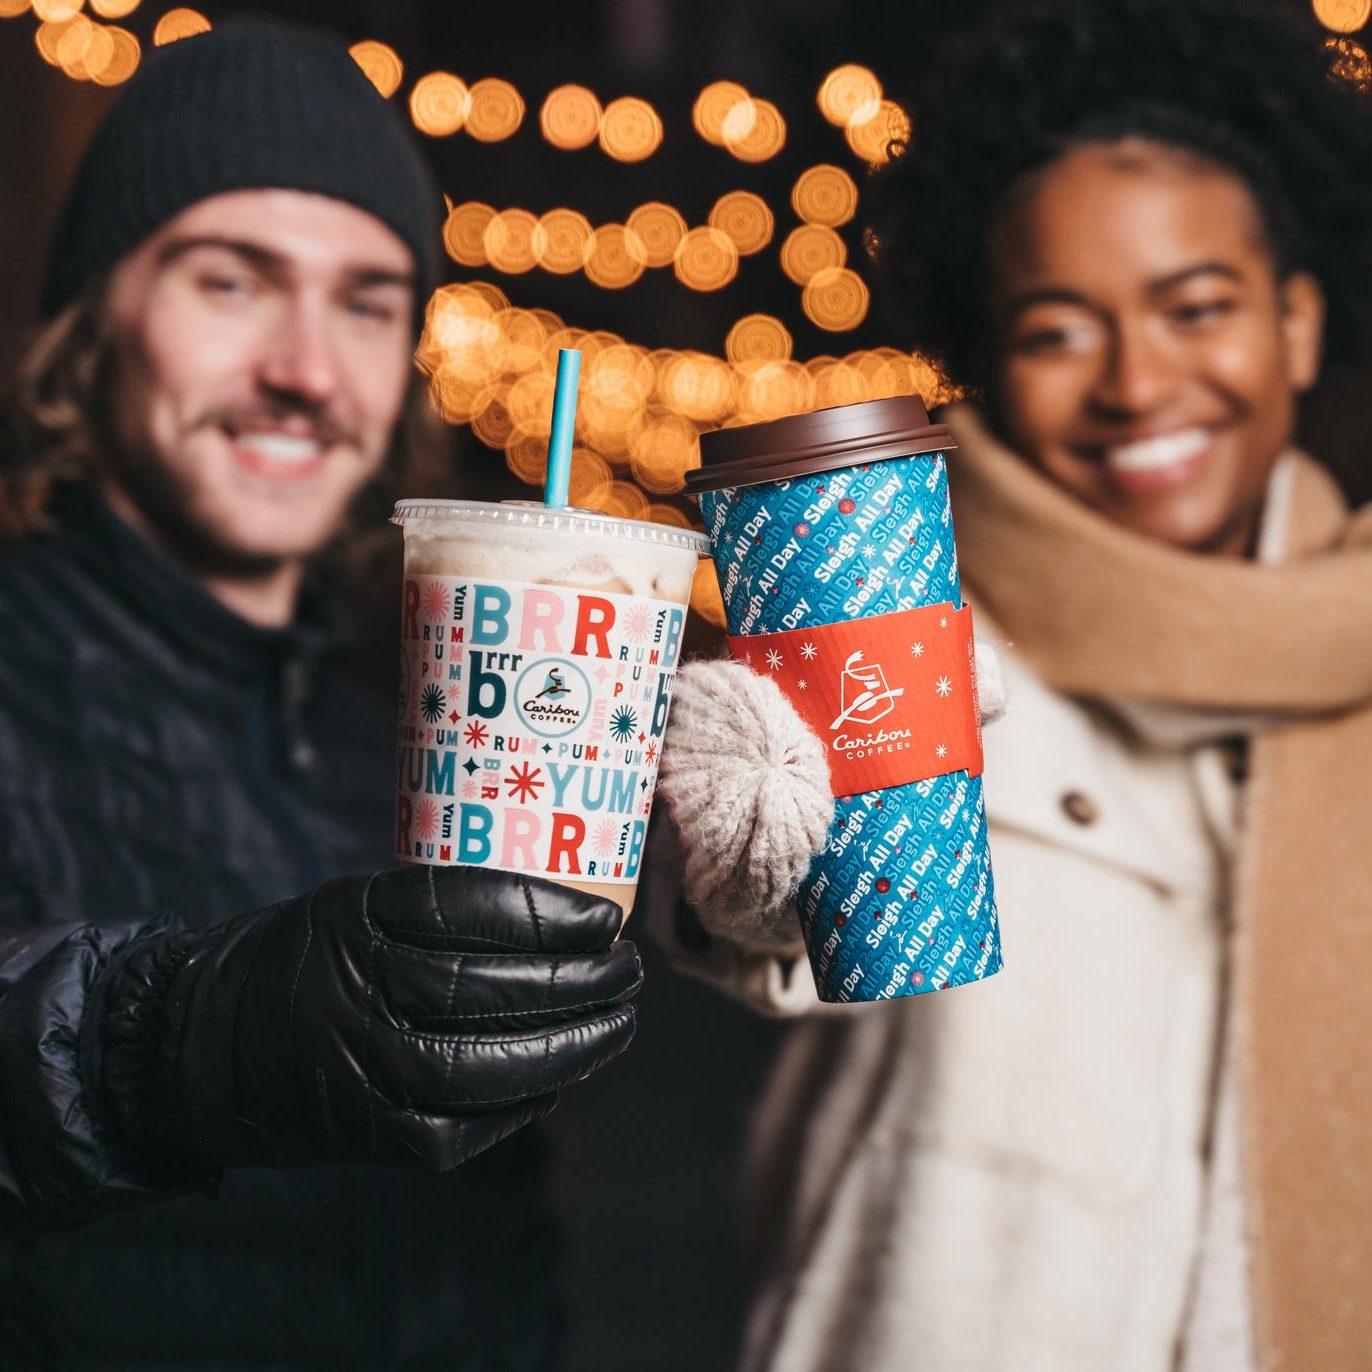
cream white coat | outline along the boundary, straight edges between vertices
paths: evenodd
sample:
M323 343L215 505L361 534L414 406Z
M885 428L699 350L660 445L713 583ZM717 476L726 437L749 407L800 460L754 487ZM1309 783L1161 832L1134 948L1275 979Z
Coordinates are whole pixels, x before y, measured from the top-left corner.
M673 948L678 961L771 1013L806 1016L792 1027L755 1118L745 1191L750 1239L762 1274L744 1353L746 1372L1170 1372L1193 1292L1222 1018L1225 882L1234 793L1218 748L1147 745L1116 717L1049 692L1006 648L1007 715L985 731L988 828L1004 946L1004 971L978 985L867 1006L819 1011L806 966L716 942L702 953Z

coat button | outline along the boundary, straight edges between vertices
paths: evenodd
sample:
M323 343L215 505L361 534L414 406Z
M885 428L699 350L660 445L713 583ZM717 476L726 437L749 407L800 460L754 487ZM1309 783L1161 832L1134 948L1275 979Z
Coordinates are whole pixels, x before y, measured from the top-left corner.
M1099 816L1098 806L1090 797L1079 791L1073 790L1064 794L1061 799L1061 806L1066 815L1075 823L1085 826L1095 823Z

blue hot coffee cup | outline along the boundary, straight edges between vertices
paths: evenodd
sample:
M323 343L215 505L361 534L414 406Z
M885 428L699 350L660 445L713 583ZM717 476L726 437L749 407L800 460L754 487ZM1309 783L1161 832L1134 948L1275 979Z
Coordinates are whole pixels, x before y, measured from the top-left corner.
M984 979L1002 967L999 927L986 829L970 613L962 602L944 460L955 444L946 426L932 424L919 397L901 397L824 410L701 435L702 466L687 479L702 508L726 612L732 655L775 681L825 745L836 799L836 818L797 895L802 931L822 1001L870 1001L929 992Z

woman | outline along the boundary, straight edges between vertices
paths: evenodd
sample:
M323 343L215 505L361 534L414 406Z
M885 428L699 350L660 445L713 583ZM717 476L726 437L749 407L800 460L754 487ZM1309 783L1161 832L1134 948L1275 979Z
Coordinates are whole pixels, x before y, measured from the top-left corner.
M1372 962L1372 526L1352 520L1331 478L1291 447L1299 402L1323 366L1365 355L1372 332L1372 109L1313 25L1259 4L1195 0L1063 0L1008 14L948 53L919 102L914 143L885 179L877 242L913 345L936 356L981 405L950 413L960 445L949 462L963 573L981 627L1002 641L1009 709L985 736L989 828L1006 949L1006 972L984 986L802 1021L790 1037L757 1117L749 1196L763 1267L745 1358L749 1369L976 1372L1251 1372L1260 1367L1351 1372L1372 1357L1372 1020L1362 988ZM809 980L722 940L763 934L735 923L683 955L781 1011L801 1009Z

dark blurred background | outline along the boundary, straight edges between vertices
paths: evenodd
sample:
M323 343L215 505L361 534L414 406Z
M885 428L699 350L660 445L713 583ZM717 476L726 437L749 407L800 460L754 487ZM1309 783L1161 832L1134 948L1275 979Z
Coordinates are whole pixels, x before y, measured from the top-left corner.
M801 310L801 291L779 269L777 247L797 221L788 201L796 176L816 162L836 163L862 182L864 165L815 105L818 86L838 63L864 63L918 120L920 80L933 47L951 25L974 22L994 0L600 0L572 5L539 0L484 5L426 0L271 0L254 8L331 27L351 42L368 38L391 45L405 69L395 100L403 107L416 78L437 68L471 81L493 75L515 84L528 107L517 134L490 144L467 136L421 137L449 197L541 212L559 204L575 207L595 224L620 220L643 201L666 200L697 225L724 191L746 189L763 196L777 216L771 247L743 260L736 281L719 291L689 291L667 270L650 271L626 290L601 290L579 273L559 277L537 269L515 277L452 267L453 280L496 280L515 305L550 309L582 328L611 330L644 347L694 348L720 356L732 321L758 310L775 316L791 330L797 360L888 344L879 307L851 330L836 334L818 329ZM697 1372L731 1365L747 1291L735 1229L738 1150L748 1108L774 1044L774 1028L669 971L653 948L644 946L648 977L636 1047L612 1068L570 1093L553 1117L559 1193L568 1231L568 1291L574 1319L572 1368ZM14 0L0 0L0 96L4 107L0 157L0 374L7 372L34 321L40 269L52 216L89 130L118 90L73 78L43 58L35 41L40 18ZM640 163L615 162L594 144L577 152L554 149L540 136L538 112L547 91L570 81L589 86L604 103L625 94L650 100L665 127L661 148ZM786 145L766 162L748 163L701 139L692 128L691 109L703 86L725 78L776 104L786 121ZM1359 500L1372 497L1360 404L1370 376L1331 377L1308 407L1307 441ZM515 489L502 457L457 426L453 444L465 487L493 496ZM91 0L94 10L134 34L146 55L169 5L160 0ZM858 216L843 229L851 265L864 272ZM62 17L76 0L38 0L39 14ZM240 6L204 3L196 8L212 23Z

